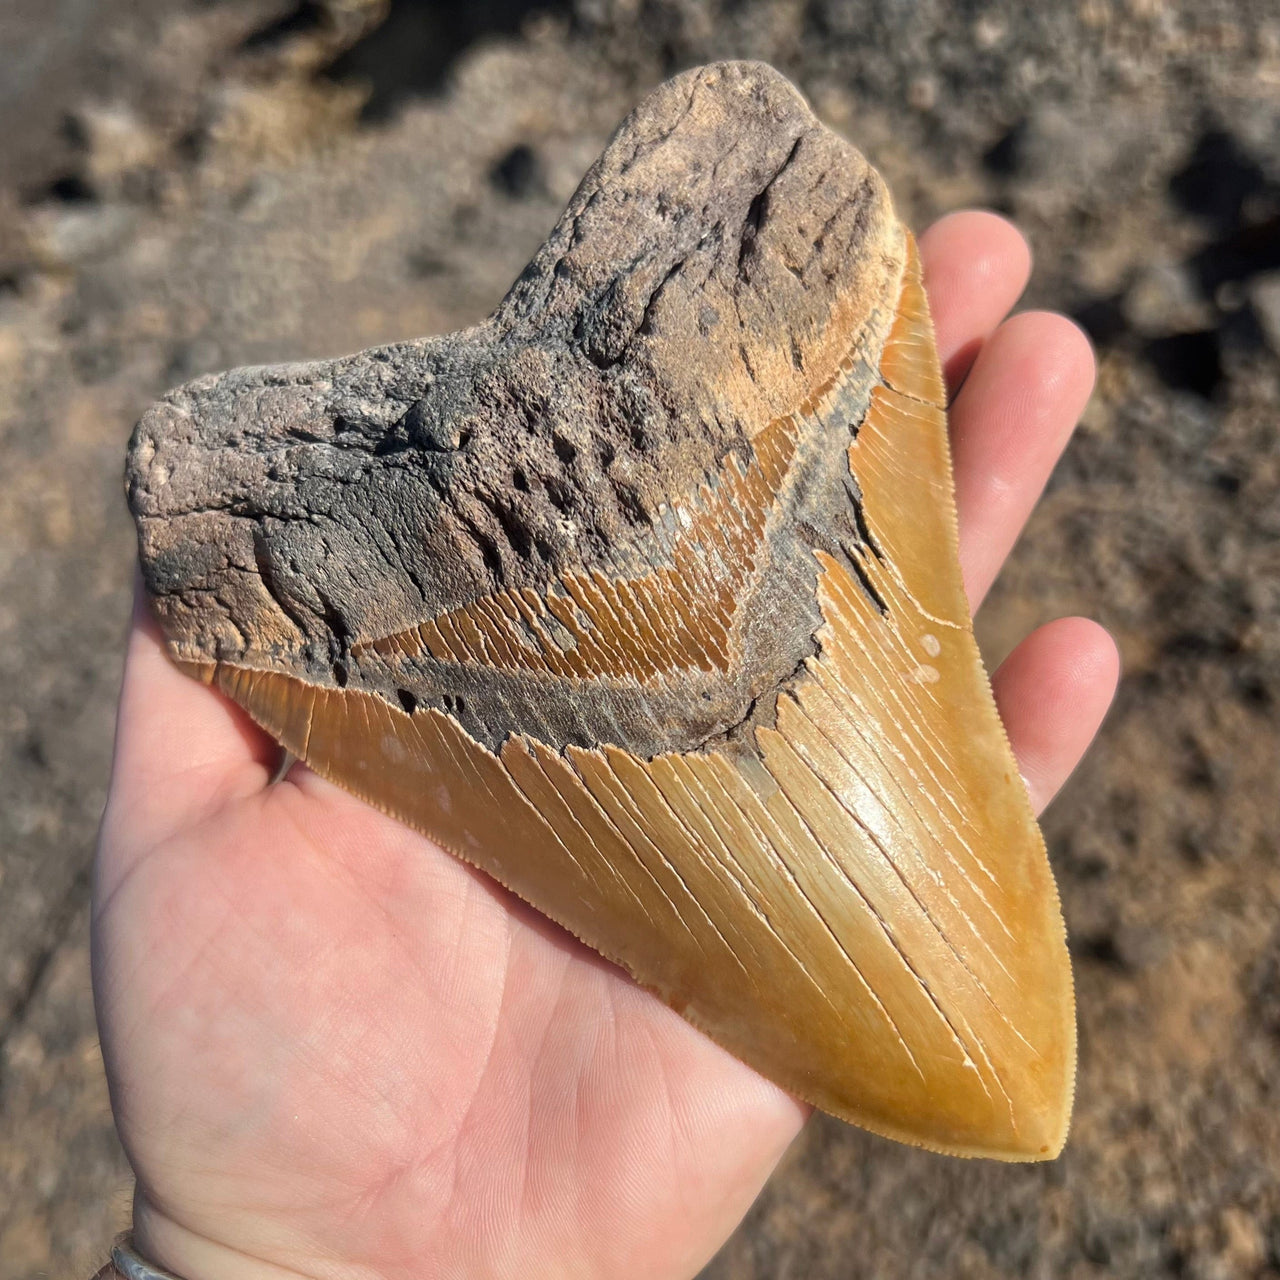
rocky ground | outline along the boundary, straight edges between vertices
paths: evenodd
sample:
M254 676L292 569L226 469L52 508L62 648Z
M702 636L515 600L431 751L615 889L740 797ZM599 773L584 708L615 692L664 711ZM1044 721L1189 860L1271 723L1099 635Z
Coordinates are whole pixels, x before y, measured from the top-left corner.
M1100 349L1100 387L1081 431L980 623L987 654L997 660L1026 627L1068 611L1097 616L1118 635L1127 674L1098 748L1045 819L1077 964L1082 1056L1075 1127L1065 1156L1046 1168L963 1163L905 1150L821 1118L809 1127L708 1278L1180 1276L1202 1280L1280 1275L1280 124L1280 15L1267 0L1088 0L1043 5L831 0L488 0L467 5L347 0L13 0L0 11L0 804L0 1280L86 1274L128 1211L128 1173L112 1136L89 998L85 906L92 839L104 792L133 551L119 484L123 444L141 408L173 382L228 365L325 354L466 324L490 309L537 245L615 122L645 89L678 68L717 57L758 56L779 65L880 166L913 224L960 205L992 205L1020 221L1038 253L1030 302L1069 310Z

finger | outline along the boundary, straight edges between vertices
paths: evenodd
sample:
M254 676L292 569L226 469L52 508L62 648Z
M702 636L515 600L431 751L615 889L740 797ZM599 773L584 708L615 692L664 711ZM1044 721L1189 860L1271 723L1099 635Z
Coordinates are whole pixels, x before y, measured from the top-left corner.
M1042 311L1017 315L1000 326L984 346L950 412L950 426L960 538L960 559L971 607L976 610L1030 514L1092 391L1095 367L1091 347L1080 329L1064 317Z
M142 842L178 827L237 794L246 794L263 787L278 756L278 748L243 712L221 694L182 673L167 657L162 637L138 583L120 699L113 770L111 802L127 811L132 830Z
M1023 236L1009 221L984 211L964 211L945 216L926 230L919 240L925 287L928 293L940 360L952 395L963 380L985 341L1010 311L1025 287L1031 271L1031 253Z
M1066 781L1094 737L1114 696L1120 669L1118 650L1110 635L1096 623L1080 617L1068 617L1042 626L1023 640L999 668L992 681L997 703L1037 814L1043 810Z

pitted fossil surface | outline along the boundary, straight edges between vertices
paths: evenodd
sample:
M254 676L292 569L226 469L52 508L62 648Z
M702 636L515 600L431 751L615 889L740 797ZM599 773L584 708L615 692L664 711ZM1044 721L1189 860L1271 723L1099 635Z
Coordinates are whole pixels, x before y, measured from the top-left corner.
M883 183L858 154L818 123L782 79L731 66L685 77L654 96L633 116L580 187L561 222L492 319L470 331L315 364L233 372L180 387L140 423L130 454L129 493L142 538L148 585L183 656L290 665L308 680L444 709L463 706L463 724L491 749L516 730L556 745L624 742L644 754L685 749L730 730L815 648L814 550L859 546L857 494L842 455L863 415L892 312L885 299L903 268L905 244ZM385 641L435 618L597 571L644 589L691 542L681 512L714 524L756 456L757 436L838 375L845 360L838 413L793 422L783 486L739 552L745 570L727 617L714 617L716 652L677 652L636 673L645 691L627 704L617 694L628 673L619 658L612 684L536 684L539 642L521 634L516 659L460 663L428 651L388 664ZM573 651L573 625L542 611L547 645Z

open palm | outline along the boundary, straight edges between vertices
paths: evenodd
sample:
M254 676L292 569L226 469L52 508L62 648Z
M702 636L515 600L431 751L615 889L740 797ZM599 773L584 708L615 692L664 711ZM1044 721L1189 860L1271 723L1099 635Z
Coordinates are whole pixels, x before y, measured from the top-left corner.
M476 871L299 766L272 786L277 749L231 703L172 668L141 606L129 644L111 792L102 831L95 886L93 979L117 1125L138 1178L134 1229L139 1251L190 1280L212 1277L671 1277L692 1275L732 1230L805 1117L806 1109L709 1041L622 974ZM951 418L965 583L976 608L1021 528L1085 402L1093 379L1088 344L1066 319L1036 312L1002 321L1027 280L1029 253L1013 227L988 214L961 213L940 221L920 241L941 354L955 397ZM1103 631L1082 619L1063 619L1029 635L995 676L997 699L1036 808L1047 803L1091 740L1115 687L1116 651Z

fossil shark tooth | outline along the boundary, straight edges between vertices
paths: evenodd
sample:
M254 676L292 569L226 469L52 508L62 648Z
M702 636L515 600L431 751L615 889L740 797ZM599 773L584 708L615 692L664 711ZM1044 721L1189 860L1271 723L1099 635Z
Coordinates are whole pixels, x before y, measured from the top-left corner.
M784 78L759 63L702 67L659 87L622 125L494 316L471 330L322 362L235 371L184 385L147 412L131 441L127 477L146 583L177 662L226 693L311 767L476 864L615 962L721 1044L794 1094L880 1134L949 1153L1035 1160L1058 1153L1068 1124L1076 1053L1071 976L1053 877L973 640L958 565L944 395L915 246L874 169L816 119Z

